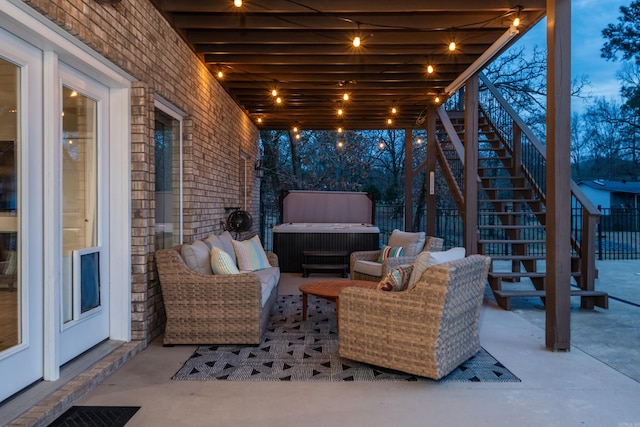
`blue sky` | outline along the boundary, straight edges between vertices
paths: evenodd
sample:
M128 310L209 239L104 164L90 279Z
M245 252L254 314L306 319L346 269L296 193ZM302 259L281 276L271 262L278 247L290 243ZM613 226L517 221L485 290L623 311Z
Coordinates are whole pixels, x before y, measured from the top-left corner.
M616 73L621 66L619 62L605 61L600 55L600 50L604 42L602 31L609 23L618 23L617 19L620 14L620 6L628 6L632 0L572 0L572 76L587 75L591 83L585 93L598 97L604 97L610 100L620 101L619 90L619 84L616 78ZM546 18L521 38L516 45L517 46L523 43L527 46L537 45L541 47L546 47ZM580 111L582 106L580 100L572 99L574 111Z

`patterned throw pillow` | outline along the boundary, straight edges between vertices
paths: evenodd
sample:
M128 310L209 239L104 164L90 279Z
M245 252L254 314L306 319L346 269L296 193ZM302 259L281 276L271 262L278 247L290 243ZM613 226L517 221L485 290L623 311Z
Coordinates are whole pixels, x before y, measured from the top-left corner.
M240 273L237 267L228 253L216 247L212 247L210 254L211 266L214 274L223 275L234 274L238 274Z
M410 277L413 270L413 264L403 264L390 270L384 278L378 283L378 289L384 291L403 291L407 289Z
M240 271L253 271L267 268L271 266L258 236L256 235L250 239L243 241L239 241L233 240L232 242Z
M380 251L380 256L379 254L378 262L381 263L386 259L392 257L398 257L403 256L404 251L404 247L393 247L385 245L384 245Z

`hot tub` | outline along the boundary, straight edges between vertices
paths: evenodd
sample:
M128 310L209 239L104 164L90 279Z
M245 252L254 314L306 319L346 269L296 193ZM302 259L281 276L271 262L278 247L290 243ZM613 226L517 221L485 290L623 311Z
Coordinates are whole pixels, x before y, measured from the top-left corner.
M374 203L370 194L359 192L337 192L292 191L284 193L281 199L281 224L273 226L273 251L278 255L281 272L301 272L304 259L302 251L347 252L347 258L353 251L374 250L379 249L379 228L373 225ZM323 258L325 263L342 264L344 259L334 258Z

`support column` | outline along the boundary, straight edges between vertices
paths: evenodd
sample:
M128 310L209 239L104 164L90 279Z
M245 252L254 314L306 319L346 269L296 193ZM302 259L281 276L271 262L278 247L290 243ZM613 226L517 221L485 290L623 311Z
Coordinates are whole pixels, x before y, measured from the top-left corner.
M437 150L436 144L438 143L436 135L436 118L437 116L435 108L429 108L427 112L427 133L426 141L427 145L426 152L427 192L426 203L426 234L429 236L437 236L436 217L436 196L435 189Z
M412 128L405 128L405 170L404 191L405 207L404 212L405 220L405 231L412 231L413 218L412 187L414 178L413 167L413 147Z
M464 205L465 207L463 215L464 229L464 244L467 255L476 254L478 251L478 191L479 187L477 178L478 173L478 78L476 74L467 81L465 88L464 147L465 158L464 165Z
M547 102L546 222L546 346L554 351L563 350L570 350L570 296L571 262L570 232L571 228L570 151L571 135L570 131L571 113L570 97L571 77L570 73L571 15L571 0L547 0L547 43L548 47Z

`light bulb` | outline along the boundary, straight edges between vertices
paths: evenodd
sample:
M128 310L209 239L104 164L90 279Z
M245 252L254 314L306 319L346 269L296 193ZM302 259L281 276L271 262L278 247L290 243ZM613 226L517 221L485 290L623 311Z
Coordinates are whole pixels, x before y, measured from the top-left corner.
M274 88L273 90L272 88L271 95L275 97L275 95L276 97L278 93L276 89Z
M456 44L453 40L451 43L450 41L449 47L449 51L455 51L456 49Z
M280 97L277 97L276 99L276 103L279 104L281 104L282 100Z
M262 123L262 118L258 118L257 121L258 123Z
M520 24L520 19L521 18L517 17L513 20L513 25L514 27L518 27Z
M437 95L435 98L435 102L438 103L440 102L440 99Z
M338 109L337 113L338 115L342 115L343 114L343 110L342 109Z
M427 73L429 73L430 74L434 72L434 67L432 65L428 65L427 68Z
M298 128L296 127L294 127L293 130L294 133L297 133L298 132Z
M391 110L392 114L396 114L397 112L397 110L394 106Z
M243 2L242 0L234 0L233 5L234 3L234 6L239 8L240 7L242 6Z
M295 136L298 141L301 137L300 134L296 134L296 136Z
M385 145L384 142L381 141L379 144L379 148L382 149L384 149Z
M349 95L346 91L343 95L343 99L344 101L348 101L349 99Z
M353 46L355 47L359 47L361 44L361 40L360 36L355 36L353 40Z
M340 126L337 131L338 133L342 133L343 130Z
M223 73L222 71L218 71L217 76L219 79L223 78Z
M338 148L342 148L344 145L345 144L341 141L337 141L339 142L337 144Z
M420 138L418 138L416 142L419 146L420 145L422 144L422 139Z
M393 122L391 118L390 117L387 121L387 124L391 125Z

